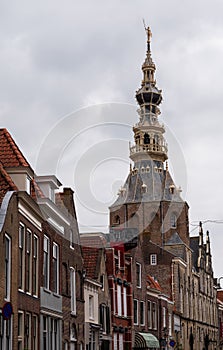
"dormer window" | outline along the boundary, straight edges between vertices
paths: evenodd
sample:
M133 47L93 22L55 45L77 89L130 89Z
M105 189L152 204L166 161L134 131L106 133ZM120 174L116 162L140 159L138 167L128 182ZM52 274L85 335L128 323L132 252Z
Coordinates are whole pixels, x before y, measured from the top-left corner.
M170 194L174 194L175 188L174 184L170 185L169 188Z

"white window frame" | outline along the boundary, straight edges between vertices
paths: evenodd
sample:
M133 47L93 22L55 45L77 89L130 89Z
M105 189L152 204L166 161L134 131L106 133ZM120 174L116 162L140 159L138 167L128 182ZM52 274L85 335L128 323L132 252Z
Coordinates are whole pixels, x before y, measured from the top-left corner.
M94 295L91 295L90 293L89 298L89 318L90 320L94 320Z
M125 287L123 287L123 316L126 317L127 317L127 288Z
M5 299L6 301L10 301L11 289L11 237L7 234L5 232ZM6 255L6 252L6 240L8 243L8 251Z
M117 338L117 334L118 333L114 332L113 337L114 347L113 345L114 350L118 350L118 343Z
M20 346L22 350L24 347L24 312L19 310L18 313L18 344L22 344ZM20 322L21 320L21 324ZM19 332L20 330L20 334Z
M8 320L4 320L3 315L2 317L2 313L0 310L0 328L1 328L0 332L2 333L2 337L0 337L1 344L0 345L2 345L2 349L9 349L10 350L12 349L12 339L13 335L12 333L13 327L12 329L13 321L13 316L9 319ZM7 347L7 338L9 343L8 344L9 345L8 348ZM9 335L7 335L7 330L9 333Z
M59 294L59 282L60 284L59 277L59 245L57 243L53 242L53 253L52 257L53 263L53 280L54 286L53 291L57 294ZM56 267L56 271L54 270ZM56 277L56 281L55 279Z
M21 258L21 266L19 266L19 289L20 291L24 291L25 273L25 227L23 223L21 221L19 224L19 264ZM20 280L21 278L21 282Z
M70 269L70 280L71 296L71 313L75 315L76 315L76 271L72 266Z
M122 298L121 289L121 285L118 284L117 287L117 308L118 316L122 316Z
M38 348L38 337L39 339L38 334L38 317L37 315L33 315L33 319L32 323L33 327L33 334L32 341L33 345L32 346L32 350L37 350Z
M148 328L151 329L152 329L152 303L149 299L147 302L147 310L148 324Z
M172 336L172 315L170 312L169 315L168 324L169 322L168 327L169 325L168 329L169 327L169 337Z
M137 288L141 288L142 282L142 268L140 263L136 262L136 284ZM137 271L137 270L137 266L139 269L139 275ZM139 281L138 279L139 276Z
M154 265L153 266L157 265L157 254L151 254L150 257L150 265Z
M144 301L140 301L140 325L143 326L145 325L145 303ZM143 304L143 309L141 309L141 307Z
M124 348L123 338L123 334L121 333L119 333L119 350L123 350Z
M32 232L28 227L26 230L26 270L28 269L26 276L26 290L27 294L31 294L32 290Z
M139 300L135 299L133 301L133 319L134 325L138 325L138 301ZM135 304L136 306L136 312L135 309ZM136 323L135 320L135 315L136 317Z
M155 331L157 328L157 304L156 302L152 302L152 327Z
M166 312L166 308L164 305L162 308L162 312L163 316L162 314L163 322L163 328L167 327L166 326L166 319L167 313Z
M39 240L38 236L34 234L33 239L33 295L37 297L38 295L38 274L39 256ZM35 284L34 282L35 279Z
M32 320L31 313L26 313L25 316L25 333L26 331L25 338L25 345L27 349L31 349L31 345L32 335L31 333L32 329L32 322L31 322ZM27 320L28 318L28 322L27 324ZM28 334L27 332L28 330Z
M45 288L49 290L50 286L50 275L49 277L50 269L50 240L48 236L44 235L44 245L43 249L44 253L43 270L44 284L43 282L44 288ZM45 255L46 257L46 262L45 259ZM47 264L47 266L44 265ZM46 276L45 274L46 272Z

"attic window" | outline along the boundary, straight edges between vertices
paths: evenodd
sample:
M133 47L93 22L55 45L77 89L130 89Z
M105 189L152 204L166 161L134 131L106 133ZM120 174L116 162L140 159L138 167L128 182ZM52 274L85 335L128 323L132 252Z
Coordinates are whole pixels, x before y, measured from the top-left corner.
M150 257L150 264L153 265L157 265L157 254L151 254Z

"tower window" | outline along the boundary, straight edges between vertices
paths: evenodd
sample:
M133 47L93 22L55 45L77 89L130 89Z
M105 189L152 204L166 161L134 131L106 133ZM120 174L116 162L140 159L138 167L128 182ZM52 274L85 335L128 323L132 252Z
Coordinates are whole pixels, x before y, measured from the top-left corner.
M172 228L176 228L177 226L177 218L176 214L172 213L174 214L171 214L171 216L170 223Z
M120 218L117 214L114 218L114 225L120 225Z
M144 144L150 144L150 137L146 132L144 135Z

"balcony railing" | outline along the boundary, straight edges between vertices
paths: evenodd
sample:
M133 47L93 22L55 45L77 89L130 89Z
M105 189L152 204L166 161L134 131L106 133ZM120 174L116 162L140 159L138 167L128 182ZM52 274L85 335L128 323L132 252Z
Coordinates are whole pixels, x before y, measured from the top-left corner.
M133 154L141 152L146 152L144 153L152 152L163 153L167 153L167 144L162 145L156 144L148 144L144 145L138 145L130 146L130 154Z

